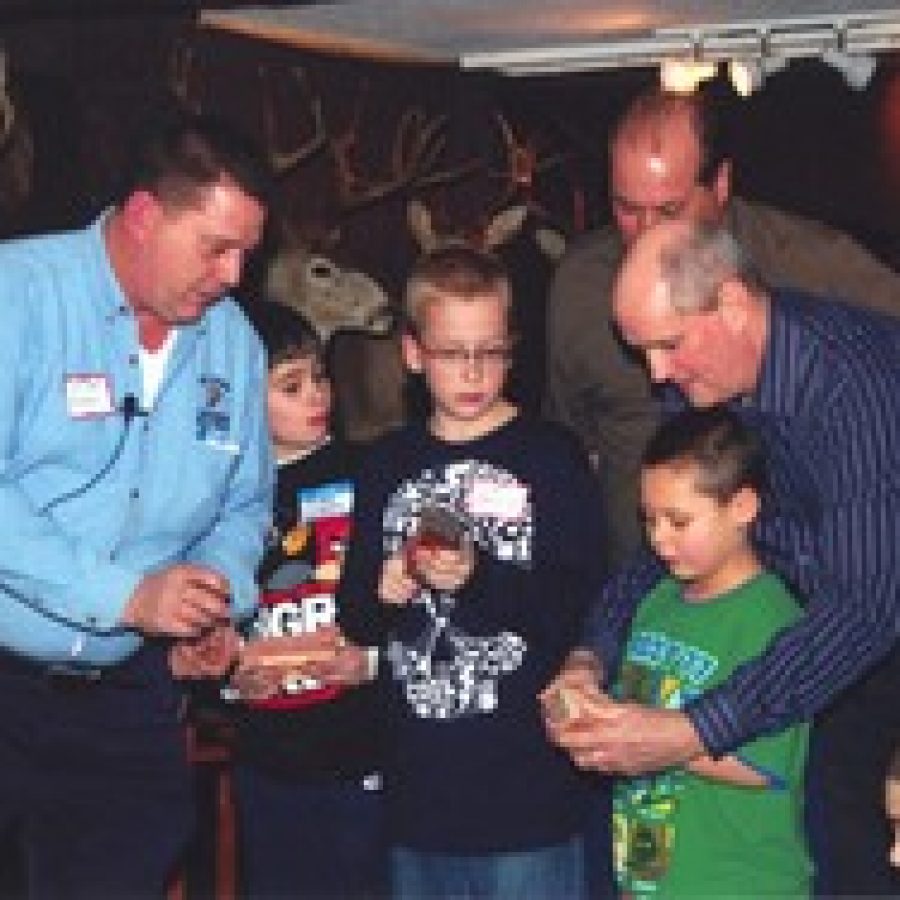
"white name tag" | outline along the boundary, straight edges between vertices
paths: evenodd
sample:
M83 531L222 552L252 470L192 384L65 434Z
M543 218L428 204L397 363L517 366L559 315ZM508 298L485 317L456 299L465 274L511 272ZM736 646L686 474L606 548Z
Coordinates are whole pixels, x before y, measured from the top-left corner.
M300 521L309 523L320 519L347 516L352 512L354 499L353 484L348 481L341 481L315 487L301 489L299 493Z
M498 483L490 479L476 478L472 482L466 502L467 509L470 515L476 518L488 517L504 521L517 521L524 518L527 511L528 491L525 486L517 482L507 483Z
M112 385L109 375L94 373L77 373L65 375L66 404L69 417L77 419L107 416L114 412Z

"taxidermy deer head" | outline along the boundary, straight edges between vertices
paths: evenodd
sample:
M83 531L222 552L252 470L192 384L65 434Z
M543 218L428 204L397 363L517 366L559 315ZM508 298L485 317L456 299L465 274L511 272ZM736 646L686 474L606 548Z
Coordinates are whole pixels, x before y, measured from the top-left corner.
M354 331L383 335L389 332L393 323L393 312L388 296L379 284L364 273L342 268L323 255L311 253L304 248L293 246L276 253L268 269L265 285L265 292L268 299L290 306L302 314L316 330L325 343L338 331Z

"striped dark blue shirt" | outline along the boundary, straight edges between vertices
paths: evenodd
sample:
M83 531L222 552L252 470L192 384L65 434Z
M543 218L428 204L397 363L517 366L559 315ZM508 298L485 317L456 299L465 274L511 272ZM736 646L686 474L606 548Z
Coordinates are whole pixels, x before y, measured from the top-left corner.
M717 755L729 752L748 740L812 716L894 647L900 627L900 340L900 322L861 309L785 291L776 291L771 300L768 342L759 384L753 396L733 400L732 407L760 433L767 449L771 496L766 498L754 534L764 565L781 574L806 605L806 615L777 637L762 655L739 668L725 683L694 701L687 711L708 751ZM608 582L586 628L586 641L607 660L615 659L637 604L662 574L661 566L648 552Z

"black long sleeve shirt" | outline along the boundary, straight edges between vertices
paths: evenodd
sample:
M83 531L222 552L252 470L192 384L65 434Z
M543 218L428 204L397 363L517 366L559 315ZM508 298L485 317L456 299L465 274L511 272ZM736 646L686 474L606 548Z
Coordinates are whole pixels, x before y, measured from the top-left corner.
M554 674L577 639L589 601L603 577L602 508L590 470L573 438L555 426L518 418L479 439L454 444L438 440L417 423L385 437L369 452L358 486L357 522L340 593L340 624L353 640L385 646L391 686L389 712L391 738L385 777L394 838L399 844L423 850L477 854L534 848L563 842L581 826L584 780L565 755L549 744L543 729L537 695ZM377 586L384 558L398 552L416 528L422 508L438 504L462 518L475 544L477 560L472 578L454 595L422 589L407 606L389 606L378 601Z

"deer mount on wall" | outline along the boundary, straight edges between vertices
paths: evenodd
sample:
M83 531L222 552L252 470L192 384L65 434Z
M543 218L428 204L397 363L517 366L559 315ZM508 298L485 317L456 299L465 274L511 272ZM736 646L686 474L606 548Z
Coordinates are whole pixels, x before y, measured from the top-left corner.
M385 289L367 274L335 264L331 247L313 249L308 232L328 233L384 203L406 201L410 226L419 247L436 246L446 239L466 239L494 249L515 238L529 221L540 226L551 220L536 197L539 178L557 166L563 154L547 153L531 133L512 125L499 111L484 124L496 138L490 147L467 156L465 147L450 156L453 120L447 113L432 114L417 104L396 111L388 104L374 104L371 82L361 78L355 94L339 109L331 109L318 92L307 67L292 66L277 71L258 63L254 68L261 89L257 110L261 140L274 172L285 186L285 197L311 178L312 189L297 202L309 221L303 221L294 208L282 223L282 238L265 272L264 296L299 310L329 344L342 427L349 437L367 441L405 419L404 369L392 320L393 305ZM470 176L489 188L475 197L476 205L487 198L475 229L455 229L442 221L439 229L428 205L435 196L452 194ZM196 59L189 47L176 46L169 70L172 94L184 108L200 111ZM540 247L540 227L529 230ZM325 201L313 219L308 212ZM388 140L383 139L389 123L393 123Z
M380 336L389 333L393 322L393 311L388 297L381 285L364 273L340 266L325 253L314 250L313 244L331 245L337 240L338 228L319 228L319 237L310 241L304 230L282 222L282 240L267 265L263 284L264 299L291 307L303 315L326 344L340 331L357 331ZM312 92L304 69L296 67L290 72L306 103L312 127L311 132L288 151L278 146L276 118L269 88L267 68L259 66L257 71L262 87L261 111L264 149L275 177L282 177L297 169L330 145L320 98ZM199 92L194 48L182 38L173 44L168 64L168 87L179 108L195 113L202 112L204 101ZM372 187L366 195L356 183L345 187L344 200L374 201L380 193ZM335 168L339 172L349 167L343 163ZM335 160L342 159L334 148ZM343 147L343 143L334 142L334 147Z
M310 252L300 244L281 249L275 254L267 268L264 292L266 299L292 307L306 318L317 332L321 340L327 344L335 334L344 331L364 332L377 336L387 335L393 326L394 314L390 299L381 285L364 273L340 266L325 255Z
M373 160L371 146L364 141L365 113L372 104L371 82L361 78L348 112L340 117L326 108L306 67L295 65L276 74L265 64L256 65L260 89L260 115L262 139L274 173L286 182L313 162L325 160L330 174L327 184L321 183L334 217L338 220L399 196L417 199L418 205L410 207L407 218L420 247L454 236L493 248L512 238L530 216L537 224L533 232L536 242L549 256L557 257L564 246L564 232L537 198L538 179L564 162L567 154L546 145L545 136L515 125L500 110L492 114L492 125L499 135L502 156L499 165L481 152L467 158L447 162L450 118L447 114L428 114L420 105L408 107L395 116L392 139L379 143ZM479 174L489 184L499 182L499 190L489 189L484 195L494 198L469 228L436 229L433 214L429 225L419 208L435 190L453 191L453 185ZM201 108L194 49L181 39L173 47L168 70L171 93L183 107L196 111ZM283 113L285 105L293 107L290 127L279 122L279 106ZM379 111L377 130L383 133L385 104L375 104ZM584 223L574 222L576 230Z
M304 163L324 152L330 162L333 175L334 201L339 214L351 213L403 193L454 182L474 173L482 164L479 159L469 159L446 166L444 159L447 146L448 115L428 115L422 107L414 106L403 110L397 118L386 159L374 168L361 159L361 136L363 112L371 90L369 80L361 80L350 114L339 127L328 122L320 96L314 90L305 69L295 66L290 71L307 110L311 133L300 138L292 149L282 149L271 92L264 89L262 106L263 130L270 161L277 176L284 178L299 170ZM260 67L260 76L264 85L268 76L265 67Z
M495 250L512 239L521 231L529 212L527 205L517 204L493 214L486 222L480 223L478 228L459 233L440 231L435 224L433 215L424 200L416 199L409 202L407 209L407 222L417 245L424 252L429 252L443 246L455 244L468 244L487 250Z
M492 251L511 241L522 232L530 217L538 223L531 233L536 244L550 259L557 260L564 252L566 241L564 232L550 226L551 216L535 196L539 175L559 165L565 159L562 153L542 154L540 144L535 134L519 134L499 110L492 115L500 133L504 150L503 168L488 170L489 178L501 180L501 187L498 195L477 221L466 228L438 227L433 213L423 198L414 199L407 205L407 223L420 250L427 251L443 245L462 242Z

